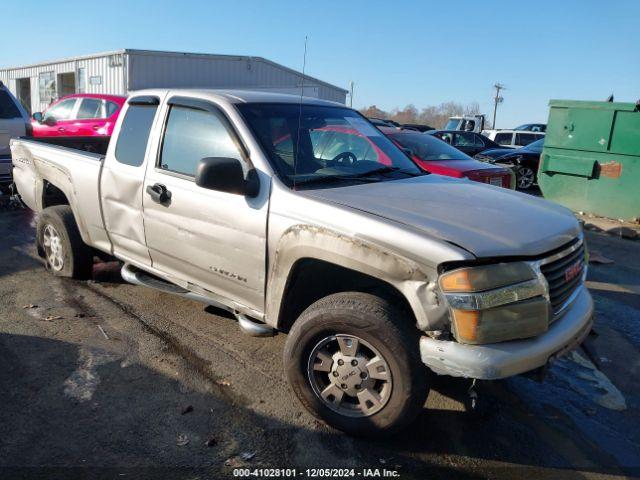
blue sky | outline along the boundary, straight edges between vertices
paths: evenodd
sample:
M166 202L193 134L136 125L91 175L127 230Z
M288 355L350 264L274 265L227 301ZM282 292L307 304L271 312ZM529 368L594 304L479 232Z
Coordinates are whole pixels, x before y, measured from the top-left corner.
M2 7L3 35L0 44L0 67L123 48L152 49L263 56L293 68L301 69L304 37L308 35L307 73L348 89L349 81L355 81L354 108L375 104L384 110L412 103L418 107L450 101L479 103L483 112L491 113L492 86L497 80L507 86L504 102L499 108L497 127L508 128L520 123L546 121L548 99L603 99L613 92L619 101L636 101L640 96L640 1L536 0L531 2L486 0L428 1L209 1L190 0L172 1L7 1Z

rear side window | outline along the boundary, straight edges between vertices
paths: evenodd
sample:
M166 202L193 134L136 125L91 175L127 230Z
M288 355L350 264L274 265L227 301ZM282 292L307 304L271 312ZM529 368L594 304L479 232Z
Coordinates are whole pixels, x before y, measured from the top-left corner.
M133 166L139 166L143 164L147 144L154 117L157 109L157 105L130 105L122 124L118 138L115 154L116 160L121 163Z
M99 99L87 98L82 99L76 118L79 119L85 119L102 118L104 117L103 110L103 101Z
M512 133L497 133L495 137L495 142L501 145L511 145L512 141Z
M107 101L106 104L106 118L108 118L112 116L120 107L119 105L113 102Z
M473 134L469 133L459 133L455 135L455 141L454 146L461 147L474 146L475 141L474 136Z
M524 133L519 133L517 134L516 135L516 140L515 144L519 146L525 146L531 143L536 140L535 136L534 134Z
M194 176L199 162L202 158L211 157L220 157L235 158L241 160L242 158L231 136L219 117L211 112L182 106L174 105L170 111L166 126L161 153L160 168L190 176Z
M20 118L21 116L20 112L10 95L4 90L0 90L0 119L5 119Z

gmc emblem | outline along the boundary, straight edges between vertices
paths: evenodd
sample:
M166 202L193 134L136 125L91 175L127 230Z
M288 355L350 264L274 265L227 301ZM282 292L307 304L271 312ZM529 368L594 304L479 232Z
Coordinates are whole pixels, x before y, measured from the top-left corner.
M564 276L566 282L569 282L578 276L581 272L582 268L581 261L577 261L576 263L571 266L565 271Z

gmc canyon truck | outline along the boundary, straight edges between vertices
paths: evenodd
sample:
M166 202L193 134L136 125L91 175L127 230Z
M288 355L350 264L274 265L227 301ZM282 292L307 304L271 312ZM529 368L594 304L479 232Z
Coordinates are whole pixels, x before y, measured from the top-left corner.
M541 199L497 187L420 172L408 157L358 112L339 104L301 97L258 92L166 89L135 92L127 101L104 156L23 138L11 140L15 182L23 201L37 213L37 250L53 275L87 279L95 256L112 256L123 262L122 275L127 281L195 299L232 311L244 331L257 335L287 332L283 364L293 391L309 412L349 434L384 435L406 426L423 408L433 373L476 379L499 379L535 370L579 345L592 327L593 302L585 286L586 251L580 226L569 210Z

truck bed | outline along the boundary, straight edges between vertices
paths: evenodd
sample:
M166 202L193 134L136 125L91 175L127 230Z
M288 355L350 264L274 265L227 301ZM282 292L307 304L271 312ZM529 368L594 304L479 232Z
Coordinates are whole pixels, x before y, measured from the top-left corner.
M83 145L81 139L38 139L22 137L11 140L14 181L23 201L28 207L37 212L49 206L61 203L69 203L74 212L79 229L85 243L108 252L111 246L104 230L99 193L99 180L105 154L90 152L77 148ZM106 141L104 147L106 152Z

